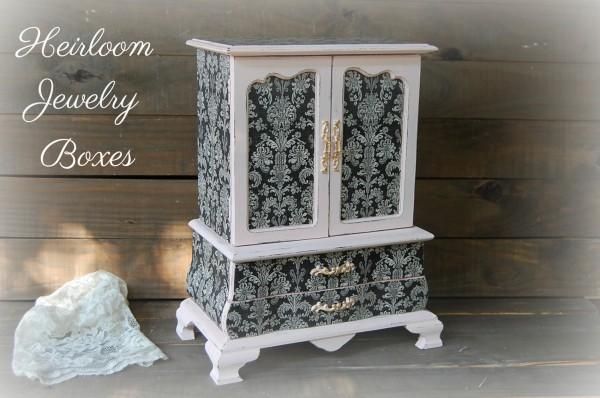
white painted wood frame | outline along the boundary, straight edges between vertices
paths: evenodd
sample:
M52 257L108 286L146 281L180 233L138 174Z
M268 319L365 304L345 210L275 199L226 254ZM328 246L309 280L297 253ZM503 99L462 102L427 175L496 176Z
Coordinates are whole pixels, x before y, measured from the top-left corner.
M335 236L302 240L265 243L255 245L235 246L228 242L199 220L195 219L188 224L192 230L199 234L230 260L238 263L288 257L326 253L374 247L427 241L435 238L432 234L418 227L412 227L399 229L376 231L365 233L350 234L342 236Z
M233 131L232 144L232 159L233 163L231 181L231 213L232 227L231 244L236 245L247 245L268 242L316 238L328 236L328 193L329 175L320 171L320 161L323 148L321 137L321 122L330 120L331 88L331 56L315 56L295 57L233 57L231 98ZM288 78L305 71L316 72L316 86L314 144L314 169L313 224L286 226L251 231L248 227L248 174L249 152L247 98L248 88L254 82L260 81L271 75Z
M410 43L400 44L385 43L381 44L377 43L337 44L264 44L260 45L252 44L229 44L197 39L192 39L185 42L190 46L220 53L239 57L258 56L286 56L335 55L361 54L370 55L393 54L423 54L438 51L437 47L427 44L418 43L414 44Z
M176 314L177 320L176 331L181 340L191 340L195 338L194 328L198 329L207 340L205 349L213 365L210 375L214 382L218 385L234 383L242 381L238 370L247 363L259 359L260 349L270 347L307 341L326 351L334 351L340 348L352 338L356 333L398 327L406 327L407 331L420 335L415 345L419 349L437 348L443 345L440 335L443 329L443 324L438 320L437 316L429 311L425 310L399 314L377 316L371 318L300 329L283 330L269 333L263 335L233 339L206 315L203 310L190 298L181 302Z
M389 72L392 78L399 78L403 80L405 93L402 131L401 164L401 188L399 214L341 221L341 172L332 171L330 175L330 182L329 231L330 235L337 235L409 227L413 225L415 170L416 166L416 148L420 77L420 57L416 55L384 55L380 56L333 56L332 86L332 125L338 120L343 122L344 102L344 74L349 69L356 69L364 74L375 75L385 72Z

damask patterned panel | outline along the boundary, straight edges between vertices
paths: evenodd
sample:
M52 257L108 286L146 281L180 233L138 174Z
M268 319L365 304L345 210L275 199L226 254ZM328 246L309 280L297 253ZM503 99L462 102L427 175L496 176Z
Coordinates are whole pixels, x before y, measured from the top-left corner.
M229 93L229 57L225 55L198 49L197 56L199 89L197 98L198 126L198 188L199 216L200 220L229 242L230 232L229 208L230 192L230 169L229 165L230 157L230 117L228 97Z
M259 335L276 331L312 327L369 318L374 316L404 313L425 309L427 301L427 293L428 289L425 276L411 279L367 284L340 289L306 293L299 293L241 302L233 302L227 315L227 332L231 338L236 338ZM340 302L349 296L356 300L355 306L339 312L328 313L324 312L315 313L311 311L311 307L319 301L330 305L335 302Z
M249 206L248 225L250 229L263 229L272 227L313 224L314 166L314 139L316 79L315 72L302 72L290 78L268 75L264 81L255 82L249 87L247 97L249 148L248 164Z
M346 251L283 258L236 264L234 300L249 300L284 294L331 289L376 281L383 281L421 276L423 272L423 244L419 242L408 244L369 248ZM317 266L332 268L341 265L347 260L352 262L355 267L354 271L336 276L310 275L311 270Z
M229 289L228 284L228 274L229 260L214 247L198 234L193 232L193 245L192 262L187 277L187 290L190 295L212 320L220 325L220 319L227 297Z
M370 217L400 214L401 182L401 158L404 99L405 88L402 80L391 77L390 73L384 72L374 76L365 74L358 70L348 69L344 75L343 149L341 195L341 220L349 220Z

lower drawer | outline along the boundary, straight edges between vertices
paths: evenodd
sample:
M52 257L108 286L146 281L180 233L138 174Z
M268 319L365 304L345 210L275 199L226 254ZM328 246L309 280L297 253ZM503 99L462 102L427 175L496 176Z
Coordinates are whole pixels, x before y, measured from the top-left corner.
M383 282L375 282L335 289L289 294L245 301L232 301L226 317L226 330L231 338L236 338L259 335L276 331L312 327L363 319L381 315L395 314L415 311L424 309L427 301L427 283L424 276Z

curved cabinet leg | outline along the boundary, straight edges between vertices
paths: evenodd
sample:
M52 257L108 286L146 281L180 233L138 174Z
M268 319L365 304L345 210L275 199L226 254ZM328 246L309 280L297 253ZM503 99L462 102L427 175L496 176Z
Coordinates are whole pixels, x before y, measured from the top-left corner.
M259 357L260 349L258 348L239 350L227 350L226 346L221 350L208 340L205 345L205 349L213 365L210 375L214 382L218 385L234 383L242 381L242 379L239 375L239 369L247 363L255 360Z
M355 336L355 334L348 334L350 335L345 335L328 338L313 340L309 341L315 346L328 352L332 352L338 350Z
M176 328L176 332L180 339L186 341L195 339L194 326L191 315L187 311L181 304L176 312L177 324Z
M406 329L412 333L419 334L419 337L415 345L420 349L427 349L441 347L443 344L440 336L443 329L443 323L436 318L431 320L421 322L413 323L406 325Z

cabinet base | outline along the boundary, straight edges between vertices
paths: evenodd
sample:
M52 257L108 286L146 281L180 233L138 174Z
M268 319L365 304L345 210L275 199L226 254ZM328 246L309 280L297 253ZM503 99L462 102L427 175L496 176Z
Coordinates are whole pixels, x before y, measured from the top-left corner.
M177 334L183 340L194 340L194 328L198 329L207 340L205 349L213 365L210 375L217 385L227 384L242 381L239 375L239 369L247 363L257 359L261 348L270 347L306 341L309 341L316 346L330 352L339 349L357 333L395 327L405 327L409 331L419 335L416 346L421 349L441 347L442 343L440 335L444 326L434 313L425 310L393 315L384 315L360 320L315 327L300 329L278 331L262 335L232 339L214 323L192 299L188 298L181 303L177 311Z

